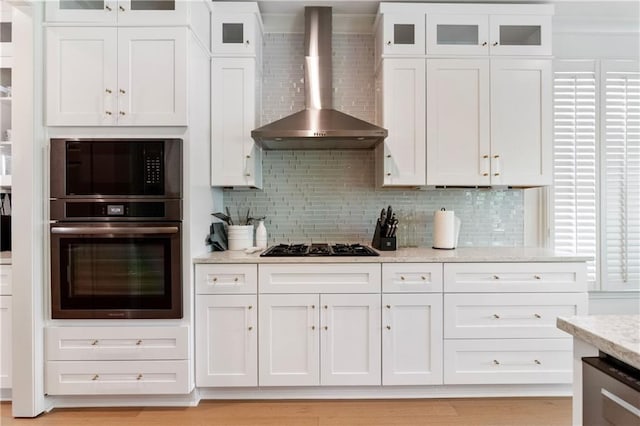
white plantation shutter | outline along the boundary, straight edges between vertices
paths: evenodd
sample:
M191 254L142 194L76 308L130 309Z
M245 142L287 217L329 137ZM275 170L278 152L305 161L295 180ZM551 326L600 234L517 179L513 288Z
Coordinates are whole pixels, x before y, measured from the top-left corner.
M591 288L595 288L597 280L596 262L597 248L597 118L596 61L557 61L554 65L554 77L553 112L554 116L553 167L554 182L553 191L553 239L555 250L571 252L592 257L594 260L587 263L587 278Z
M602 165L601 186L604 196L602 200L602 261L601 261L603 288L611 290L636 289L640 287L640 73L637 61L603 61L601 65L602 84L601 91L602 105L601 124L602 134L601 151Z

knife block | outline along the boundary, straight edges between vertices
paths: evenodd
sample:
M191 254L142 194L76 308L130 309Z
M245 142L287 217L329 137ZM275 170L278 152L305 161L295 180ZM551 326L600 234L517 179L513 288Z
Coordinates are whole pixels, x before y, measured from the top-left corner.
M378 219L374 233L373 239L371 245L375 248L382 251L393 251L397 249L396 237L382 237L382 231L380 222Z

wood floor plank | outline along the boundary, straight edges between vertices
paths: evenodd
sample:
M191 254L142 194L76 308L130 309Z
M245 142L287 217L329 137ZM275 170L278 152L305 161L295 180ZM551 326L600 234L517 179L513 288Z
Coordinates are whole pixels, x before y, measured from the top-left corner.
M571 398L475 398L471 399L353 400L220 401L202 401L198 407L178 407L57 409L33 419L12 419L10 403L0 404L2 426L28 425L63 426L252 426L338 426L346 425L389 426L439 425L504 426L562 426L571 424Z

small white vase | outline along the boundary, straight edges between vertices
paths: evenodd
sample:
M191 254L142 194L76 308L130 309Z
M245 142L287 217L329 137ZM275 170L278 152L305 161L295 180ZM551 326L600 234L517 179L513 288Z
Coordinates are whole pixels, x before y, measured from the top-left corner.
M266 248L267 246L267 237L268 237L266 228L264 224L264 220L259 220L258 225L256 229L256 247L261 248Z

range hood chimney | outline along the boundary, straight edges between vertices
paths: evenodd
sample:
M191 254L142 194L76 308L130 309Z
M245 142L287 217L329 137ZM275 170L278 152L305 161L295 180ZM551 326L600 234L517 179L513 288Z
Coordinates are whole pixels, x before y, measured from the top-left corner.
M305 109L301 111L251 131L252 138L265 150L317 150L340 149L371 149L384 140L387 135L387 130L333 109L332 100L332 7L305 7L305 56L304 67L305 97Z

